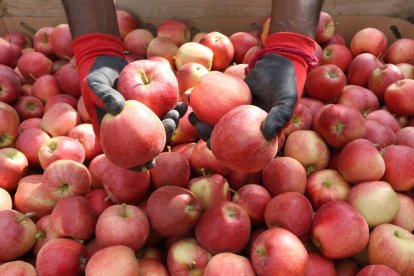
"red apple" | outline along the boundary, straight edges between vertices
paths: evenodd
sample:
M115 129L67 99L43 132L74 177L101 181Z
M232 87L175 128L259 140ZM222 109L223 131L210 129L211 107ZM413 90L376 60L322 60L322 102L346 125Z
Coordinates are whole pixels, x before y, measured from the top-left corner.
M350 44L350 48L353 55L356 56L362 53L369 53L377 57L381 54L385 54L384 53L388 46L387 38L384 33L380 30L372 27L368 27L359 30L352 36Z
M414 60L414 40L409 38L400 38L391 43L387 50L385 58L388 63L398 64L399 63L408 63L413 64Z
M313 211L311 202L304 195L297 192L284 192L272 198L268 203L265 209L264 218L266 224L268 228L276 227L280 227L285 229L296 235L300 240L305 239L310 229L314 212Z
M396 132L396 139L395 144L399 145L403 145L408 146L414 148L414 126L409 126L402 128Z
M252 226L258 226L264 224L264 214L269 202L272 198L270 194L263 186L256 184L247 184L240 188L232 197L232 201L245 208L249 216Z
M250 259L253 267L257 275L305 275L308 262L308 254L303 244L294 234L287 230L282 228L272 228L266 230L259 235L253 243L250 253Z
M99 154L90 161L88 165L88 169L89 169L91 176L91 184L93 189L99 189L103 188L102 179L105 170L109 162L106 157L105 154Z
M286 140L284 147L284 156L293 158L303 165L306 170L307 174L309 174L317 170L324 169L329 165L330 151L328 146L322 138L318 133L312 130L298 130L289 135Z
M82 144L78 141L72 138L65 136L58 136L46 140L40 147L38 152L38 156L41 167L44 169L49 166L49 164L57 160L64 159L68 159L83 163L85 159L85 152Z
M336 169L322 169L315 172L308 176L307 182L306 193L313 206L318 209L325 204L332 201L339 200L345 200L351 186Z
M70 62L64 65L54 73L54 75L60 86L63 92L76 98L79 98L81 95L80 86L80 82L78 74L78 70L75 64Z
M115 245L100 249L92 256L86 265L85 272L86 275L140 275L140 267L134 252L130 247L122 245ZM114 261L115 257L117 261Z
M321 11L320 14L318 22L316 27L315 34L315 39L317 43L321 44L326 42L332 38L335 32L335 24L330 14L324 11Z
M228 252L225 252L214 255L207 264L203 272L203 276L224 275L235 275L252 276L256 275L254 271L251 263L249 259L244 256Z
M170 145L176 145L184 143L195 142L199 139L197 131L195 127L189 122L188 117L191 112L193 112L193 110L190 105L189 107L188 105L187 111L184 115L184 116L179 119L178 127L175 130L170 140Z
M393 130L389 127L380 123L377 121L372 119L368 119L367 121L366 119L366 132L363 138L368 140L370 141L379 149L385 148L387 146L395 143L396 139L396 135Z
M321 275L332 276L336 276L337 274L334 261L330 259L325 257L321 254L317 252L308 252L309 261L307 266L306 275Z
M50 41L53 51L56 55L57 56L62 59L70 59L73 57L72 42L72 37L69 25L65 23L61 23L54 27L53 31L50 34Z
M263 187L267 189L267 190L271 195L273 197L285 192L297 192L303 194L305 193L307 177L307 174L305 169L299 161L291 157L285 156L281 156L274 159L263 169L262 174Z
M263 49L262 46L257 45L252 47L251 47L246 53L242 62L244 64L249 64L254 57L255 57L257 53Z
M209 48L213 51L213 55L212 70L217 70L221 71L228 67L233 60L234 56L234 48L232 43L228 36L216 31L212 31L214 32L209 32L205 34L202 38L199 43Z
M382 180L388 182L392 186L395 191L408 191L414 188L414 171L411 169L414 164L414 149L410 147L402 145L391 145L386 147L382 151L382 156L385 162L385 172Z
M412 275L414 272L414 235L410 232L400 227L389 224L382 224L373 229L370 235L368 249L369 260L370 264L380 264L385 265L396 271L402 275ZM402 256L399 258L395 258L395 256Z
M20 151L14 148L9 147L0 149L0 187L10 192L16 190L18 183L21 178L27 174L28 170L28 161L25 155Z
M246 211L240 206L235 203L225 201L209 209L202 214L196 225L195 230L196 237L199 243L205 248L214 254L228 252L237 254L241 252L248 242L250 236L251 226L249 217Z
M89 202L97 218L106 208L107 208L112 205L113 205L113 203L109 198L107 192L102 188L95 188L97 189L92 189L85 197Z
M76 110L73 107L66 103L56 103L45 112L42 117L41 126L42 130L48 133L51 137L62 136L67 136L72 129L80 123L80 117Z
M138 204L146 195L150 185L150 175L148 170L143 172L136 172L132 170L120 167L109 161L105 154L102 166L103 172L101 176L102 178L102 184L108 195L111 201L117 204L125 203L130 204Z
M358 85L364 87L368 87L368 79L374 69L378 68L384 64L380 59L373 55L369 53L361 53L353 58L348 68L347 77L349 84Z
M366 129L365 120L360 111L356 108L339 104L332 104L322 110L316 123L318 132L324 139L328 145L339 149L352 140L364 137Z
M230 172L230 168L226 167L223 163L216 158L212 152L207 146L206 142L200 139L196 144L196 145L192 151L190 159L190 165L192 169L196 175L200 176L204 174L208 175L209 174L219 174L225 176Z
M206 69L210 71L212 67L213 57L213 51L209 48L197 42L187 42L180 46L177 51L175 61L175 66L177 70L181 68L184 64L188 63L193 62L203 65Z
M402 80L404 77L400 70L396 65L392 64L386 64L376 68L375 68L369 76L368 81L368 88L379 98L377 99L383 100L385 91L389 85L394 83L399 80Z
M356 276L362 276L375 275L382 276L380 275L387 276L397 276L402 275L393 269L385 265L379 264L371 264L373 265L368 265L359 270Z
M61 93L63 94L59 94L52 96L48 99L47 100L44 106L44 112L45 112L51 108L54 105L58 103L64 103L68 104L73 108L79 113L77 110L77 98L71 95L65 94Z
M347 196L346 201L354 207L364 217L370 228L374 228L378 225L385 223L390 223L396 216L400 207L399 200L396 193L391 186L391 185L384 181L368 181L366 182L361 182L351 188Z
M84 245L75 240L67 238L59 238L48 241L40 250L36 259L36 267L38 275L60 275L58 274L67 275L83 275L86 262L86 250Z
M99 140L94 133L92 124L88 123L84 123L76 126L68 133L68 137L78 140L82 145L85 151L85 161L89 162L91 160L96 156L103 153L101 145Z
M78 98L76 109L80 116L82 122L85 123L91 123L91 120L88 112L86 108L84 103L83 96L82 96ZM64 93L63 95L65 95Z
M319 100L324 102L328 102L333 100L340 96L346 83L346 76L342 70L338 66L334 64L326 64L317 67L311 70L308 75L305 84L306 93L311 97Z
M201 202L194 193L184 188L175 186L163 186L152 192L147 201L146 213L153 229L162 236L167 237L178 237L186 233L192 229L196 223L201 213ZM166 209L170 211L165 212Z
M134 15L130 12L131 11L121 9L117 9L116 12L117 22L120 34L120 37L123 38L130 32L138 27L138 22Z
M45 103L52 97L56 95L58 95L62 93L62 91L56 78L54 75L46 74L41 76L37 79L35 81L33 84L31 91L31 95L36 97L43 101L43 103Z
M147 56L147 50L149 47L150 42L151 42L154 37L151 32L145 29L135 29L126 34L123 40L123 44L126 50L130 53L143 56Z
M294 131L301 129L311 129L312 125L312 114L306 106L306 105L299 101L296 105L294 112L290 120L289 124L285 127L283 131L286 136L287 136Z
M201 246L199 244L196 239L192 238L184 238L176 241L171 244L168 249L166 263L169 271L171 275L206 275L204 271L205 267L209 262L212 257L211 253Z
M96 223L95 234L97 241L102 247L108 247L118 245L125 245L136 251L140 250L144 245L148 237L150 229L150 225L148 219L143 211L139 208L133 205L121 204L123 205L117 204L118 205L113 205L104 210L99 217Z
M23 213L29 213L34 212L33 220L37 220L51 213L56 204L56 200L51 198L44 186L43 183L41 174L32 174L24 177L20 179L17 189L14 195L14 208L19 211Z
M0 64L3 65L13 68L15 67L19 58L21 57L22 53L22 49L18 46L9 42L3 38L0 38Z
M90 174L86 166L78 162L71 160L65 159L61 159L53 162L45 169L43 174L42 181L48 194L49 194L52 199L59 200L66 197L78 195L85 196L90 190L91 183L91 179Z
M91 205L85 196L72 196L59 199L50 215L50 222L49 222L51 231L58 237L69 237L78 240L89 240L95 232L96 217Z
M43 111L44 107L43 102L39 99L33 96L21 96L16 99L16 100L13 106L16 110L18 112L19 116L22 121L26 119L33 118L41 118L43 114Z
M127 100L121 113L114 115L107 113L102 120L100 131L100 140L103 151L109 160L119 166L125 168L129 168L143 164L151 160L161 153L165 145L166 136L164 127L157 115L151 109L141 102L133 100ZM118 146L113 147L114 143Z
M41 217L36 223L37 232L36 233L36 242L34 246L32 247L31 251L34 256L37 256L41 248L49 241L57 238L51 230L49 225L50 219L50 214Z
M39 52L27 52L18 59L17 63L17 67L22 75L24 77L31 81L29 82L34 84L34 81L43 75L48 74L52 74L53 62L47 57L43 54Z
M174 152L162 152L155 158L156 166L148 171L150 172L151 183L155 189L164 186L173 186L186 187L188 182L190 178L190 165L186 158L182 155L178 153Z
M191 159L192 153L194 149L197 145L197 143L193 142L185 142L187 143L182 143L175 145L172 146L171 151L176 152L181 154L186 158L189 163L190 161L190 167L191 165Z
M18 132L21 133L26 130L32 128L36 128L40 129L41 118L29 118L31 119L27 119L21 122L18 127Z
M40 52L45 55L49 58L55 61L56 57L56 56L52 48L51 41L51 34L54 29L54 27L48 26L42 26L37 30L33 36L33 45L34 49L38 52Z
M345 39L341 33L337 32L335 32L331 38L332 39L330 39L324 43L323 44L324 47L326 47L333 44L337 44L346 46L346 42Z
M34 244L36 240L35 236L36 232L36 226L34 222L30 219L30 214L24 214L20 212L13 210L2 210L0 213L0 227L2 234L2 241L0 244L0 261L4 262L9 261L17 260L30 250Z
M353 59L353 56L350 50L347 46L339 44L333 44L326 46L323 50L322 64L334 64L338 66L344 73L346 73L350 64Z
M245 173L238 171L231 170L226 176L226 178L228 182L231 189L236 191L245 185L250 184L262 184L262 171L260 171L252 173Z
M376 181L381 179L385 171L385 163L380 152L370 140L358 138L351 141L344 146L339 154L337 163L339 171L346 181L354 184L366 181ZM361 163L365 165L361 167Z
M200 202L202 210L204 211L211 208L216 205L220 204L222 202L226 202L231 200L231 195L228 182L227 182L226 178L219 174L213 174L204 176L194 177L188 182L188 189L197 197Z
M0 120L2 123L0 126L0 148L8 147L12 145L15 141L18 135L18 129L20 121L17 111L10 105L6 103L0 101Z
M414 98L414 79L403 79L397 81L393 83L387 87L384 93L384 98L385 104L387 108L390 112L400 116L410 116L414 115L414 107L410 104Z
M242 64L234 64L230 65L223 71L224 73L233 75L240 78L240 79L245 80L246 76L246 69L248 65L246 64L240 63Z
M4 69L4 67L0 67L0 101L10 104L12 104L22 93L22 87L20 81L20 80L16 74L7 69Z
M259 44L257 38L251 34L247 32L235 32L229 36L229 38L234 48L234 61L238 64L242 63L245 56L247 52L250 48Z
M191 38L191 35L190 30L186 23L180 20L176 19L166 19L159 24L157 31L157 36L160 37L166 37L176 43L179 48L182 44L189 42Z
M308 97L302 97L297 101L300 103L306 106L311 114L313 119L314 114L324 106L324 103L321 101L314 98Z
M261 129L262 123L268 114L258 107L251 105L242 105L234 108L222 117L215 126L211 136L211 149L215 157L226 166L231 169L249 173L262 170L276 155L278 147L278 141L275 137L271 140L266 140L263 135ZM234 129L238 130L238 136L234 137ZM254 149L255 155L251 154Z
M367 115L366 118L368 120L374 120L387 127L391 128L394 133L396 133L401 127L396 118L387 110L383 109L379 109L372 112Z
M16 45L23 49L24 48L30 48L33 46L32 42L31 37L27 35L27 34L20 31L14 31L6 33L2 36L3 38L11 43Z
M0 266L0 274L3 275L17 275L32 276L36 276L38 275L34 266L31 264L27 262L20 260L17 260L13 261L7 262L1 265Z
M127 65L122 71L119 77L118 86L119 90L127 100L136 100L141 102L151 109L157 115L161 118L169 111L174 108L178 100L178 83L174 74L171 69L165 66L160 66L159 62L148 60L138 60Z
M357 108L361 112L364 117L371 112L379 109L379 101L376 95L370 90L366 88L356 85L346 85L343 90L337 101L338 104L342 104L347 106L351 106Z
M335 259L345 258L353 256L360 252L367 246L369 238L369 227L363 216L353 207L349 204L343 201L331 201L320 207L316 212L312 222L311 231L311 238L313 242L319 249L324 256L328 258Z
M154 274L158 276L168 276L169 274L166 267L165 266L161 261L153 259L145 258L147 259L142 259L138 260L138 264L139 266L138 271L138 275L150 275Z
M402 227L403 228L411 232L413 232L414 228L414 222L413 218L414 210L414 199L410 198L408 195L401 193L397 193L397 196L399 200L399 210L397 214L391 222L391 224Z
M158 57L163 57L167 59L169 61L170 65L174 67L175 63L175 56L178 50L178 47L176 43L170 39L166 37L154 37L149 43L146 50L146 54L147 58Z
M188 89L196 86L196 85L202 77L208 73L209 71L206 67L198 63L192 62L190 62L183 65L179 68L177 70L176 75L179 87L179 91L181 95L182 94Z

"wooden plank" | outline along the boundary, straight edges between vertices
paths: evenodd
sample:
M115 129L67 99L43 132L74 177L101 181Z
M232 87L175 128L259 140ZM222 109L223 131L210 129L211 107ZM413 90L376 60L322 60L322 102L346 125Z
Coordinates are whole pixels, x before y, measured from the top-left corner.
M270 0L258 0L254 1L248 0L177 0L173 1L159 0L117 0L118 7L129 10L136 16L141 18L145 21L155 18L178 18L184 20L190 20L196 18L231 17L247 17L265 16L270 13ZM323 9L333 15L375 15L397 17L405 19L414 14L414 0L325 0ZM61 0L2 0L0 4L1 11L0 16L40 16L44 17L53 16L65 16Z

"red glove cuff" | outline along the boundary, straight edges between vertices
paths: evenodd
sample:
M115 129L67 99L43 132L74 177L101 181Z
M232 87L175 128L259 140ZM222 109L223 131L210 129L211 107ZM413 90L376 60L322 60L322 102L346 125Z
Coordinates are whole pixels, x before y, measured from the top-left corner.
M294 66L296 77L298 96L300 98L302 94L306 78L308 71L317 65L318 61L314 53L316 42L305 35L289 32L279 32L269 35L267 38L264 45L264 49L258 52L249 64L249 69L253 68L256 62L262 58L265 54L272 53L277 54L289 59Z
M74 56L78 69L78 74L81 85L81 91L85 106L91 119L92 124L96 135L99 135L99 126L95 106L102 107L104 104L93 92L87 84L86 79L97 57L102 56L115 56L124 57L124 47L120 38L112 35L101 33L91 33L80 36L73 40L72 45Z

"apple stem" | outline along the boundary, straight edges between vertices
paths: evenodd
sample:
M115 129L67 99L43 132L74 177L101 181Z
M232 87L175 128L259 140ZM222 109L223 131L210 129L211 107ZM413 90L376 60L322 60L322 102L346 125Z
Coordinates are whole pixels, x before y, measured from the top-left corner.
M34 75L30 73L29 75L35 82L37 79L37 78L33 76Z
M228 189L233 193L239 197L240 197L240 194L236 191L233 189L229 187Z
M171 146L167 146L167 151L170 152L171 152L172 148L171 150Z
M104 199L105 203L106 202L107 204L110 199L112 195L112 192L108 193L106 197Z
M127 215L127 204L126 203L122 203L122 212L121 216L124 217L128 216Z
M189 269L191 270L195 268L196 268L196 262L194 259L189 265Z
M37 31L36 29L29 25L25 22L20 22L20 25L28 31L34 35Z
M79 239L75 238L73 238L74 240L82 244L84 244L84 240Z
M146 74L145 75L145 70L143 68L139 68L141 69L138 69L139 74L140 72L141 78L142 80L145 85L149 84L150 82Z
M35 212L28 212L30 213L25 213L21 218L20 217L18 221L21 222L27 218L30 218L34 216L35 214Z
M35 236L36 240L42 239L46 237L46 233L42 230L40 230L36 232Z
M306 168L306 172L308 176L315 170L314 165L310 165Z

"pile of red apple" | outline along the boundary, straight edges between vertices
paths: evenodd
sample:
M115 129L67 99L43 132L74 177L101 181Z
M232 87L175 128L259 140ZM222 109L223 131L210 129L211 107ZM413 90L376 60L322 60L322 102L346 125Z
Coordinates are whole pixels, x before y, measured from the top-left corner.
M219 32L191 34L185 22L173 19L162 22L154 33L140 27L133 15L124 10L117 10L118 21L129 64L121 73L117 88L130 103L119 115L105 117L101 130L101 141L97 139L81 97L76 65L71 47L72 38L67 24L41 27L32 37L20 32L7 33L0 41L0 275L325 275L414 275L414 39L401 38L389 42L383 32L375 28L362 28L347 43L337 31L331 16L322 11L316 33L318 66L310 70L302 97L289 125L277 139L266 143L260 132L260 123L267 114L252 105L249 88L244 82L245 68L266 37L270 19L264 20L261 31L239 32L227 36ZM165 132L145 129L145 122L138 126L130 117L139 117L143 105L158 120L174 107L179 99L188 104L189 110L181 119L168 147L164 147ZM155 157L156 166L141 173L128 169L143 151L138 141L123 140L128 134L113 131L121 126L110 124L116 119L135 128L124 128L146 143L161 143L160 152L150 152L145 158ZM190 111L214 128L211 151L188 120Z

